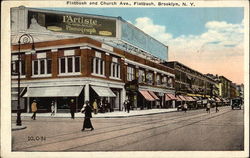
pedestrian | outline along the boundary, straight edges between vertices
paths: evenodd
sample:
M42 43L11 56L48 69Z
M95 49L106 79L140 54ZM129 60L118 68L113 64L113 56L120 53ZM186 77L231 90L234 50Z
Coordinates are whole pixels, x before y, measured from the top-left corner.
M183 106L184 112L186 112L188 108L186 101Z
M31 109L33 113L32 117L31 118L31 119L36 120L37 104L36 100L33 100L31 107Z
M51 116L54 116L55 114L55 104L53 100L51 103Z
M86 101L84 106L86 107L82 110L80 111L85 114L83 125L83 127L81 131L84 131L86 127L87 128L91 128L91 131L95 129L93 127L90 119L92 118L92 112L91 114L92 110L92 109L88 101Z
M219 113L218 105L216 102L215 106L216 110L215 108L217 114L218 111Z
M127 102L128 104L127 98L124 102L124 107L126 113L127 110Z
M211 105L209 101L206 105L206 109L207 113L211 113L210 112Z
M74 100L75 99L71 99L69 104L70 108L71 118L74 119L75 117L76 106Z
M129 114L130 110L131 105L129 99L127 102L127 111Z
M94 114L97 114L98 108L97 104L97 100L95 99L93 103Z

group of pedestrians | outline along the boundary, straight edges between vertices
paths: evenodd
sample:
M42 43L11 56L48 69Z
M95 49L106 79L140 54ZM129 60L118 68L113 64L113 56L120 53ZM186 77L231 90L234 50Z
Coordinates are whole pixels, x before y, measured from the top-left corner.
M210 114L211 104L209 101L206 105L206 110L208 114L209 112ZM218 105L219 104L215 104L215 109L216 113L219 112Z
M94 130L93 126L91 122L90 118L92 118L92 112L93 112L92 108L89 103L89 101L86 101L81 110L81 112L85 114L83 125L83 127L81 131L84 131L86 127L91 129L91 131ZM75 103L74 99L71 99L69 104L70 108L71 118L74 119L75 117L75 112L76 110ZM37 101L35 100L34 99L31 105L31 111L33 112L33 116L32 114L31 119L36 120L37 105ZM51 116L54 116L55 114L55 103L53 100L51 103ZM97 109L96 105L94 105L93 108L96 114Z

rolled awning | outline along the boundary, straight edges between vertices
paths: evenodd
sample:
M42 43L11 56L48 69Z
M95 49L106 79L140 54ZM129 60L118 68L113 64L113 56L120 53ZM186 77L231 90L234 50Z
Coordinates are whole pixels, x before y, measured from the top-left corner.
M139 91L143 96L146 100L150 101L154 101L155 99L151 96L149 92L144 90L140 90L142 91Z
M148 91L152 97L156 100L160 100L155 94L154 92L150 91Z
M23 97L78 97L80 94L83 88L83 86L64 86L60 87L32 87L28 88L26 93L25 93Z
M98 96L103 97L116 97L116 96L112 91L110 88L106 87L95 86L91 86L93 89L98 95Z

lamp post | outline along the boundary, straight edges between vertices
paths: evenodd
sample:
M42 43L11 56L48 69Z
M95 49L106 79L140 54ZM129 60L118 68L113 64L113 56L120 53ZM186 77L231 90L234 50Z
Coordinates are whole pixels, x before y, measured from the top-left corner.
M34 45L34 41L33 37L29 34L24 34L20 36L18 42L18 62L17 66L18 74L18 98L17 113L16 125L19 126L23 125L22 124L21 117L20 100L20 79L21 71L20 73L21 58L20 51L21 43L25 44L32 43L32 50L36 49L35 48Z

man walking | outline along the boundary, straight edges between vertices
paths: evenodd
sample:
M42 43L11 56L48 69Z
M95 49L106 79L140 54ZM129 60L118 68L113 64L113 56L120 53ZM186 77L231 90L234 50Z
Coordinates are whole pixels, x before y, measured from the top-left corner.
M76 108L75 105L74 99L71 99L71 100L69 104L70 108L71 118L74 119L75 115Z
M211 113L210 112L211 105L209 101L208 102L206 106L206 109L207 113Z
M36 119L37 105L36 100L33 100L31 107L31 109L33 113L32 117L31 118L31 119L36 120Z
M219 113L218 105L216 102L215 106L216 110L215 108L217 114L218 111Z

